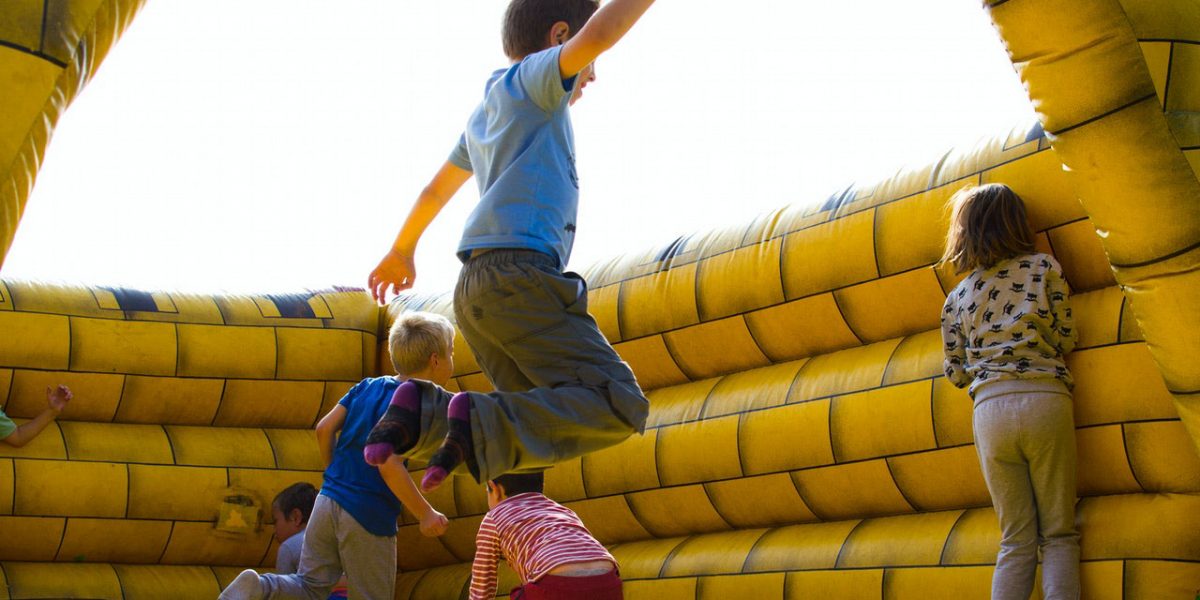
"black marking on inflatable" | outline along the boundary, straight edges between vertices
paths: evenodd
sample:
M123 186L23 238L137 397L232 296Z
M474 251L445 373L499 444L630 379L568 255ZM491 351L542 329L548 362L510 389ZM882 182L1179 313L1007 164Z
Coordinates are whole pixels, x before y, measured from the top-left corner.
M880 209L876 208L871 210L871 258L875 260L875 279L883 277L883 269L880 269ZM838 308L839 312L842 309Z
M664 557L663 563L658 574L658 578L663 578L671 562L685 544L695 536L689 536L683 538L680 542L669 551L666 557Z
M682 365L676 355L674 344L670 338L665 334L660 334L663 340L664 347L678 370L686 377L688 382L693 382L705 379L698 374L691 372Z
M926 512L926 510L913 501L899 484L894 473L891 460L894 456L883 457L885 465L892 480L893 484L905 502L916 512ZM936 449L927 450L928 452L936 451Z
M1137 268L1151 265L1167 261L1191 252L1200 248L1200 240L1188 246L1162 256L1134 263L1111 263L1112 268Z
M619 493L606 496L607 497L617 496L623 499L630 514L638 525L648 535L652 535L637 512L627 493Z
M1200 145L1195 145L1197 146L1182 146L1179 148L1183 151L1191 151L1200 150Z
M768 534L775 530L774 528L765 530L755 541L747 552L746 557L740 569L740 573L748 573L748 568L751 561L754 556L756 551ZM786 591L786 577L785 576L784 597L788 597Z
M735 440L738 462L739 472L742 477L746 477L746 469L741 434L746 417L745 413L737 414L738 421L735 432Z
M280 356L280 343L278 333L278 328L273 328L272 330L274 338L274 370L271 379L274 380L278 380Z
M1122 449L1131 474L1139 488L1144 493L1148 491L1139 478L1135 464L1130 455L1128 437L1126 429L1127 423L1120 423L1120 429L1122 441Z
M942 442L939 438L936 414L936 394L937 380L931 380L929 388L930 392L929 396L929 400L931 427L934 435L934 439L936 448L941 449L943 446Z
M65 537L70 524L71 517L67 517L59 516L62 520L62 528L58 544L53 554L55 561L61 560L60 555L62 547L65 542ZM14 513L15 511L15 504L14 506Z
M1054 136L1060 136L1073 130L1090 124L1125 110L1152 99L1157 102L1157 92L1151 92L1127 103L1075 124L1070 125L1050 133Z
M989 8L995 8L1000 6L1008 2L1010 0L992 0L989 4Z
M140 290L116 287L101 287L101 289L111 292L115 298L119 307L123 311L154 312L161 312L158 307L153 297L152 293Z
M260 429L260 430L264 437L272 454L272 457L275 469L282 469L279 460L279 456L272 441L271 436L267 434L266 429Z
M856 331L849 321L838 299L838 295L834 292L838 290L829 291L837 309L847 328L852 334L861 346L867 345L863 337ZM846 286L838 289L845 289L853 286Z
M668 263L677 256L683 253L686 246L692 235L678 237L670 243L656 255L654 260L659 266L665 270L669 269L671 265L662 263Z
M10 496L8 504L11 510L15 513L16 502L15 499L17 487L15 468L16 461L10 458L6 461L9 466L9 475L8 479L11 483ZM3 573L2 568L0 568L0 573Z
M217 405L212 418L208 426L215 426L215 423L221 413L221 409L224 401L227 389L227 385L229 380L226 378L222 380L222 386Z
M939 559L938 564L942 566L946 566L946 553L950 545L950 541L954 535L955 530L963 520L969 511L969 509L962 509L962 511L949 531L947 535L941 551L939 554Z
M719 384L726 377L722 377L710 387L704 398L701 402L699 412L698 410L696 421L703 421L708 419L708 406L713 396L715 391ZM721 415L721 417L732 416L730 415Z
M879 383L875 388L886 386L892 369L892 364L899 350L904 344L908 340L912 339L912 335L908 336L904 336L893 348L888 358L884 363L884 368Z
M1171 394L1178 395L1200 395L1200 390L1180 391L1173 390L1167 389Z
M1164 89L1162 101L1162 107L1165 111L1167 109L1170 89L1172 79L1173 69L1174 48L1175 44L1173 42L1168 44L1168 60L1164 85Z
M172 437L167 429L167 425L159 425L167 441L171 457L172 465L179 466L178 458L174 446Z
M706 498L712 507L714 512L729 529L734 530L738 529L731 522L721 511L717 504L713 499L709 489L708 488L708 482L701 482L700 486L704 493Z
M851 184L841 191L832 193L820 207L819 212L835 212L853 201L855 197L855 185ZM842 218L849 215L840 215L836 218Z
M317 318L313 309L309 302L314 296L313 294L288 294L284 295L266 295L265 298L269 300L275 305L279 312L279 318L301 318L312 319ZM274 318L264 315L262 315L266 318Z
M830 398L829 407L827 414L827 425L828 437L830 445L831 455L834 464L843 464L839 456L838 445L835 441L835 431L833 419L837 401L841 395Z
M73 337L73 324L75 317L73 316L67 316L68 331L67 360L66 371L71 371L74 350Z
M1117 344L1123 343L1122 337L1123 329L1123 323L1128 299L1124 294L1122 289L1121 302L1118 311L1118 319L1116 335Z
M853 536L856 531L866 523L869 519L861 519L855 525L847 534L843 540L839 548L838 554L835 560L835 569L840 569L847 544Z
M4 47L38 58L55 65L60 68L67 68L67 63L50 55L44 53L27 47L4 40L0 40L0 47Z
M181 350L181 338L179 330L179 324L173 324L176 355L175 356L175 365L173 373L174 376L178 376L180 372Z

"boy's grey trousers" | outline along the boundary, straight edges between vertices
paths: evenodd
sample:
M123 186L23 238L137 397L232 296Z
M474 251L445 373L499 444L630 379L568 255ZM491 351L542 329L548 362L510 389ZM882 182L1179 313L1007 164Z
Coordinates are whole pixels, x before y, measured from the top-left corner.
M508 472L538 470L619 443L633 433L643 433L649 405L629 366L615 353L588 312L586 283L576 274L558 271L554 259L536 251L500 249L473 256L463 266L453 299L458 326L485 374L498 391L486 394L471 392L474 453L479 472L472 474L482 483ZM422 434L410 456L424 461L436 450L446 432L446 405L452 394L433 385L422 385Z
M318 495L308 522L298 573L288 575L268 574L259 575L260 596L251 594L250 598L312 600L324 600L342 575L346 574L349 598L367 600L393 600L396 572L396 536L377 536L365 530L349 513L327 496ZM238 598L227 591L221 598Z
M1036 391L1004 393L980 402L974 409L974 435L984 477L999 519L1002 539L993 580L992 600L1029 599L1034 583L1039 546L1042 552L1042 587L1045 600L1076 600L1080 593L1079 570L1079 537L1075 528L1076 477L1076 449L1072 399L1063 386L1061 394Z

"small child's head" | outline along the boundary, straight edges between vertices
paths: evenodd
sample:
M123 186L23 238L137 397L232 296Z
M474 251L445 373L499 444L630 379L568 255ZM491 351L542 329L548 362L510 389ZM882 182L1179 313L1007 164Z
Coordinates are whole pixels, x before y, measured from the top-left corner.
M1034 252L1034 235L1027 219L1025 206L1021 198L1006 185L996 183L962 189L949 200L953 205L945 251L940 262L952 264L958 273L979 268L988 268L1005 259Z
M407 312L398 316L389 331L389 349L393 366L400 377L424 379L443 386L453 374L453 353L454 327L444 316L427 312Z
M305 529L313 508L317 494L317 490L312 484L305 482L298 482L282 490L275 498L272 503L272 511L275 524L274 538L281 543L296 534Z
M486 483L489 508L493 508L506 498L524 493L543 493L544 485L544 472L539 471L532 473L515 473L502 475Z
M518 61L529 55L562 43L578 32L597 10L599 6L598 0L512 0L507 9L504 19L502 31L503 49L509 60Z

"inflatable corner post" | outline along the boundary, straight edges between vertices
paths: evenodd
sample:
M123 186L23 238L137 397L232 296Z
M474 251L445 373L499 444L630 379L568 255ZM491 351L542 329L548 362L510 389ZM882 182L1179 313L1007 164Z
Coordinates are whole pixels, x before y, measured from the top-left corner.
M628 599L821 598L891 600L988 597L999 534L973 446L970 400L942 378L938 310L958 277L935 266L948 220L944 204L953 192L971 183L1006 182L1026 200L1040 249L1058 257L1073 291L1081 345L1067 360L1075 378L1084 597L1190 598L1200 586L1200 167L1200 5L1193 0L990 0L985 4L1040 115L1040 125L1020 128L933 165L834 194L818 207L786 207L735 226L624 254L586 269L593 316L649 392L652 419L646 434L548 471L547 493L574 509L620 561ZM79 398L49 430L24 449L0 449L0 598L212 598L241 568L271 565L275 551L265 506L277 491L295 481L321 482L321 462L311 427L361 377L389 373L385 329L397 312L415 309L451 314L448 296L406 296L382 311L362 292L321 291L259 296L203 295L0 280L0 402L17 421L37 414L47 384L67 383ZM58 2L28 0L0 5L0 228L6 253L55 122L142 4L117 0ZM482 487L458 477L430 497L454 521L445 538L425 539L407 514L398 535L397 598L459 598L468 582L475 530L487 506ZM490 387L460 339L454 390ZM506 571L501 590L517 582Z

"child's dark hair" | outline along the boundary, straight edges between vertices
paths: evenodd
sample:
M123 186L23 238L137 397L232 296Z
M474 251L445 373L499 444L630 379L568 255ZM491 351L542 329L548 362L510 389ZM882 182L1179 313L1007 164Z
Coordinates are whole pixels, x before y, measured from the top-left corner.
M546 48L546 36L554 24L561 21L569 25L569 35L573 36L579 31L600 6L598 0L512 0L506 11L502 29L503 48L506 56L513 60L518 60Z
M289 486L277 494L272 504L287 518L293 510L300 509L302 516L302 523L307 523L311 514L318 491L312 484L305 482L299 482Z
M503 487L505 491L505 495L509 497L524 493L543 493L544 485L544 472L539 471L532 473L517 473L507 474L496 477L493 481Z
M1034 235L1028 223L1025 206L1021 198L1006 185L993 183L959 190L950 200L953 206L945 251L940 262L953 264L956 273L982 268L986 269L1005 259L1034 252Z

